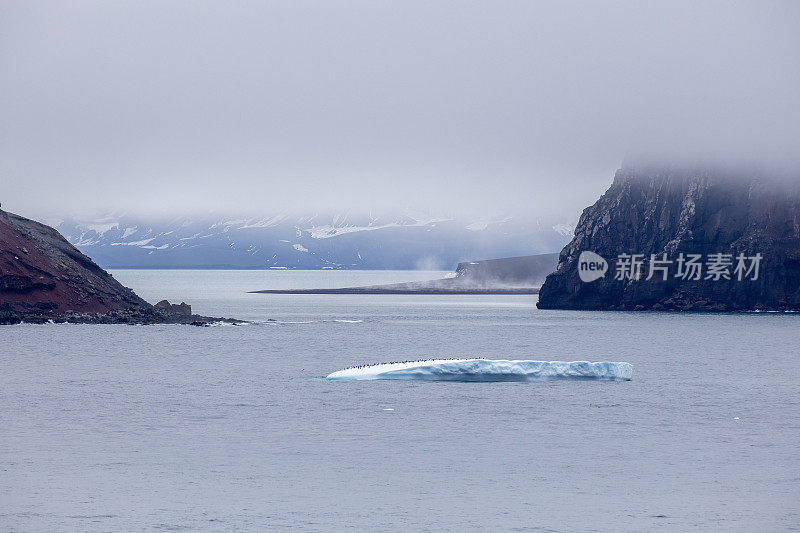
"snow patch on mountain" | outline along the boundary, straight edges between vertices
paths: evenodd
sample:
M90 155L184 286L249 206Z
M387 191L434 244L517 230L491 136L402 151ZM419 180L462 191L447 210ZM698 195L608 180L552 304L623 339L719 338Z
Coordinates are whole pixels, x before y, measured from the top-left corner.
M335 237L346 234L363 231L372 231L390 228L405 227L422 227L432 225L441 222L446 222L452 220L447 218L440 218L416 220L412 220L407 223L402 223L396 222L384 224L371 224L378 219L370 220L371 225L363 226L349 225L337 226L336 223L341 221L336 217L333 225L321 225L311 227L308 231L311 237L315 239L323 239Z
M150 244L156 238L149 238L151 239L146 239L138 241L128 242L115 242L109 244L112 246L135 246L144 247Z
M561 235L567 237L572 237L574 232L575 226L574 224L557 224L552 226L553 230L554 230Z
M108 223L100 223L86 224L85 227L86 231L93 231L99 236L101 236L113 229L119 229L119 222L110 222Z

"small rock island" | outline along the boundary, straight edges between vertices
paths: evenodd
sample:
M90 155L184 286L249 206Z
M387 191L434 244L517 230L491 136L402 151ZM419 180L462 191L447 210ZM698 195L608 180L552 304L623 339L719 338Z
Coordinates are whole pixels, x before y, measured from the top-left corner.
M241 321L192 315L190 306L184 303L174 305L165 301L153 306L122 285L111 275L74 247L53 228L17 215L0 210L0 324L60 322L109 324L181 324L204 325L220 321L236 323Z

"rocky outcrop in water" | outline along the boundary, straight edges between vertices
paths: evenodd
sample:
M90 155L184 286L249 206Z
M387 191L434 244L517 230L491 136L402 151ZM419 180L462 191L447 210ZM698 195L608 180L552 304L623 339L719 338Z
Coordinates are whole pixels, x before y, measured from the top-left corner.
M138 296L130 289L123 286L108 273L66 241L56 230L46 225L0 210L0 324L48 321L94 323L207 323L220 320L191 314L191 307L185 304L164 309L156 308Z
M763 172L697 169L676 169L630 166L618 171L610 188L596 203L583 212L573 239L560 253L557 271L548 277L540 292L538 307L545 309L685 310L700 311L800 310L800 176L779 178Z
M181 316L192 316L191 306L182 301L181 304L172 304L167 300L162 300L154 305L155 309L163 312L169 314Z

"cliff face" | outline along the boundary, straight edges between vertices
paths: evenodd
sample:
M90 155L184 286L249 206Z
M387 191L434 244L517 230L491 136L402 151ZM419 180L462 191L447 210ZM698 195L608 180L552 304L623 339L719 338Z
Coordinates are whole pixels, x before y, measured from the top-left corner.
M457 278L468 284L480 287L537 287L541 285L548 274L554 270L558 262L558 253L545 254L468 262L459 263L456 270Z
M117 281L110 275L70 244L55 230L46 225L0 210L0 311L27 313L33 312L58 314L66 312L87 313L107 313L113 311L149 310L152 306Z
M544 309L693 310L701 311L800 310L800 180L775 179L755 174L745 175L722 171L661 169L628 167L618 171L610 188L596 203L583 212L573 239L560 253L557 271L549 276L540 292L539 307Z

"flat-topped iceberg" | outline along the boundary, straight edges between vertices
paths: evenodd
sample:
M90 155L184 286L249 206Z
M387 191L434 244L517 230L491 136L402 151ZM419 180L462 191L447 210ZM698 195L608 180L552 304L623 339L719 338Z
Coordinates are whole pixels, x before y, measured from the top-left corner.
M574 362L552 361L465 359L439 359L407 362L384 363L350 368L331 373L326 379L331 380L419 380L442 381L542 381L560 379L622 380L632 380L633 366L626 362L596 362L578 361Z

